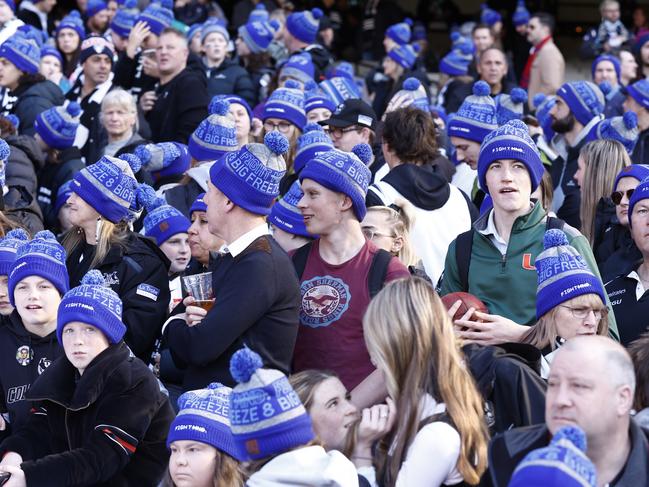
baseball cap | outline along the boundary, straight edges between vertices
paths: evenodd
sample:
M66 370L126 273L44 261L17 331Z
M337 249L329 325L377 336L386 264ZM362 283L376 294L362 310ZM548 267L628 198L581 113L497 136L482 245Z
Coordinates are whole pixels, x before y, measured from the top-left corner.
M365 102L359 99L347 99L337 107L333 114L329 119L318 122L320 125L344 128L353 125L363 126L375 131L377 127L377 117L375 112L371 106Z

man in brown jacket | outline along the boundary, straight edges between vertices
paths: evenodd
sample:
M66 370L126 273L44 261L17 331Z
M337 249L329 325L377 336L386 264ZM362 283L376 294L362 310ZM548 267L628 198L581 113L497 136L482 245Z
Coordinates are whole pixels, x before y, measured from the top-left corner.
M555 23L554 18L549 14L541 12L533 15L530 20L527 27L527 39L533 46L521 78L520 86L528 89L530 109L532 109L532 98L538 93L549 95L555 94L564 81L565 73L565 61L561 52L553 42L552 35Z

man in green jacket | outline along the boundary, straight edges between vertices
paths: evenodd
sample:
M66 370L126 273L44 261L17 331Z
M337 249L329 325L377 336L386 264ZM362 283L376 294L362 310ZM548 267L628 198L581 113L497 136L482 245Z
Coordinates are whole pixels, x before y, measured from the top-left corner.
M535 257L543 251L543 236L548 226L548 217L540 203L531 201L530 197L542 178L544 169L537 149L524 123L514 120L491 132L482 143L478 163L478 177L481 188L491 196L494 208L474 223L470 245L461 245L462 249L470 249L470 256L455 256L461 236L449 246L440 293L443 295L458 291L468 292L480 298L490 310L490 314L476 312L475 316L482 321L457 320L458 335L466 340L486 345L518 341L529 325L535 323L537 276L534 265ZM568 237L570 244L582 255L594 274L601 278L587 239L572 227L556 219L550 224L558 224ZM609 314L609 332L613 338L618 339L617 325L612 310ZM458 261L467 263L466 287Z

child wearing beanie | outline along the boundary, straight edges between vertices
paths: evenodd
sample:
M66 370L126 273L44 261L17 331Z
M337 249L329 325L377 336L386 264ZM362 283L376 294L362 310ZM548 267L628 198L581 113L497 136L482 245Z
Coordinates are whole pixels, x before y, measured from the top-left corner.
M175 486L188 485L188 479L192 486L215 485L221 486L244 487L244 477L238 461L238 452L235 446L228 415L230 396L233 389L218 383L211 383L204 389L189 391L180 396L178 400L179 411L170 428L167 440L167 445L171 452L167 482L165 486Z
M4 467L15 477L22 478L29 485L70 485L106 483L112 485L157 485L164 473L168 456L165 441L173 413L167 398L161 391L155 378L144 364L132 355L122 339L126 330L122 317L122 303L118 295L107 286L100 272L94 269L84 276L81 285L66 293L59 307L56 334L65 352L40 375L26 394L27 400L37 400L47 414L31 414L27 424L0 445L13 466ZM36 445L49 445L44 450Z
M541 376L547 379L553 357L564 342L580 335L608 335L608 311L605 304L605 292L600 278L594 275L583 258L574 247L570 246L566 234L558 229L549 229L544 236L544 251L536 257L535 264L538 277L536 312L537 321L521 338L521 343L529 343L542 351Z
M241 461L251 461L251 475L246 484L252 487L271 485L296 485L349 487L358 485L358 477L354 465L338 451L326 452L322 446L312 443L315 439L310 417L286 377L281 371L270 368L264 368L261 356L247 347L236 351L230 362L230 371L237 384L230 395L229 417L235 446Z
M306 117L308 123L316 123L320 121L329 119L337 107L336 103L327 95L319 87L315 82L310 82L305 85L305 101L304 105Z
M62 297L68 289L68 277L65 265L65 251L49 231L39 232L30 242L26 233L21 230L11 230L0 243L0 278L8 288L2 297L9 300L10 305L1 306L3 311L13 310L6 318L3 312L3 324L0 328L0 355L2 363L0 367L0 411L2 415L0 422L3 437L14 433L24 426L28 420L31 406L29 401L25 400L25 394L32 383L61 353L56 334L57 312Z

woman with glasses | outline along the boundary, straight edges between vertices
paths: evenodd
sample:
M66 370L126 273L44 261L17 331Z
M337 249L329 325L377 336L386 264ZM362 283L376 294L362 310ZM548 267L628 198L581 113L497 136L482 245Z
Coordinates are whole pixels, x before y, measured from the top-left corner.
M520 341L533 345L542 352L541 375L544 379L548 377L550 366L557 349L566 341L580 335L608 335L608 310L605 304L605 292L600 280L593 272L576 249L568 243L568 238L562 230L552 229L545 232L544 239L544 251L536 257L535 266L538 276L536 311L537 322L524 334Z

